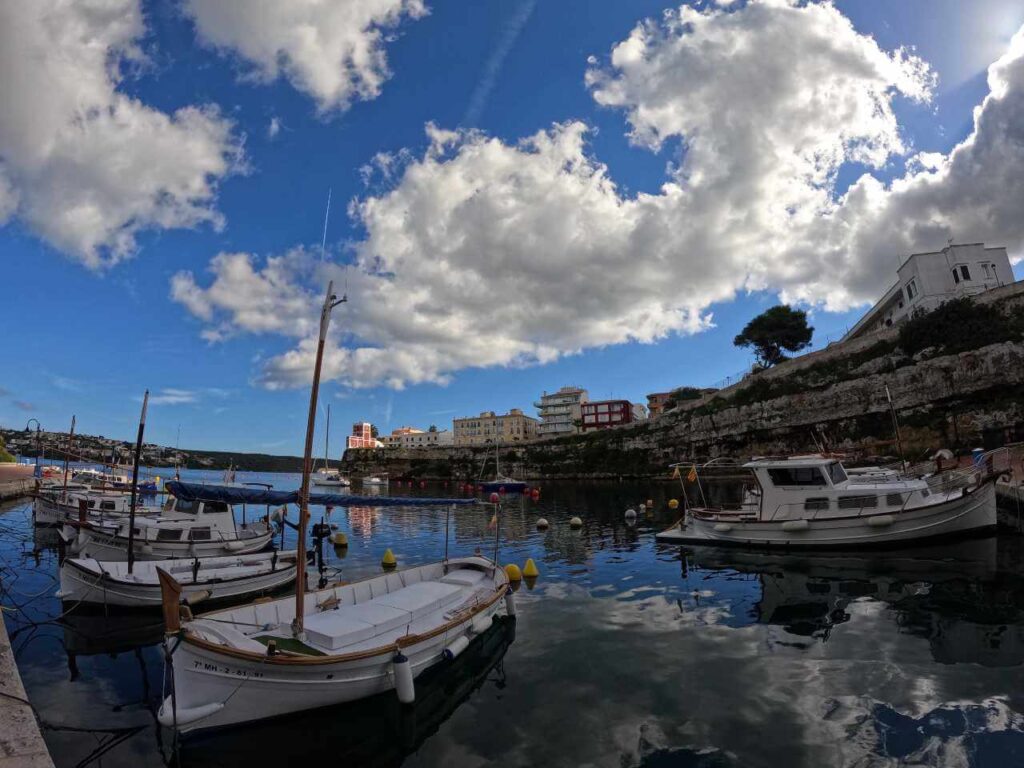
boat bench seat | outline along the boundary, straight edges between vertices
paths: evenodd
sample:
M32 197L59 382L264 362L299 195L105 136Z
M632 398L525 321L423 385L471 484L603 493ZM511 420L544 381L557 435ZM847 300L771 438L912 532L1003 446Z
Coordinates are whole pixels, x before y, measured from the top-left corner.
M476 586L485 580L486 574L480 570L463 568L453 571L440 579L441 583L465 586Z
M420 582L371 599L367 601L341 606L335 610L328 610L305 618L305 629L308 640L313 644L332 650L362 642L380 634L403 628L422 616L441 609L458 598L463 590L457 585L434 582Z

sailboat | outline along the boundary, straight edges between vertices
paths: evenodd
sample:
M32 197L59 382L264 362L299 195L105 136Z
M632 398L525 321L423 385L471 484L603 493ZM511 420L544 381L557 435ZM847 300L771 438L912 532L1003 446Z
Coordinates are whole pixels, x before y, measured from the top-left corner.
M183 733L250 722L363 698L395 689L402 704L415 701L415 676L444 660L458 656L502 614L515 615L515 606L507 575L497 563L497 527L495 559L478 556L447 558L447 528L444 560L348 584L337 583L307 594L305 577L295 579L295 595L197 616L179 602L182 587L170 573L160 570L168 663L171 667L172 692L161 704L158 721ZM311 503L345 506L360 503L360 498L332 494L310 495L311 456L321 366L331 309L344 300L334 297L330 283L322 310L307 426L301 487L297 494L226 488L233 500L274 493L274 503L299 501L298 551L303 553ZM378 497L364 503L381 506L471 503L475 500L417 499ZM174 484L175 494L189 495L185 484ZM197 493L212 493L200 485Z
M487 493L497 492L502 493L521 494L527 487L527 483L523 481L513 479L502 475L500 469L500 439L496 437L495 444L495 457L496 467L494 480L481 483L482 490Z
M329 467L329 443L330 421L330 405L327 406L327 421L325 435L325 443L324 466L317 471L312 477L312 484L323 487L350 487L350 481L342 476L339 470L334 470Z

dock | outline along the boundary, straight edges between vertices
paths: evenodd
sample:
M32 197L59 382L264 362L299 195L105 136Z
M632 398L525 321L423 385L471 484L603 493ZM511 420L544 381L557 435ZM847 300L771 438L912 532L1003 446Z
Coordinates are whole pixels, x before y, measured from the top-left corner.
M34 478L25 478L0 481L0 501L4 501L18 498L30 495L35 490L35 482Z
M53 768L54 764L41 734L34 710L30 705L19 674L4 622L0 619L0 768Z

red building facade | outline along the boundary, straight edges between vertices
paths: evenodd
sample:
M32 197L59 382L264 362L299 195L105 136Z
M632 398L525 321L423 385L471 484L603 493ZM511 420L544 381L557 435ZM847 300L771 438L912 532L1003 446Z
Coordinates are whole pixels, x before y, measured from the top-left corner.
M587 431L597 429L603 429L618 425L630 423L634 420L631 401L626 400L607 400L603 401L592 401L581 404L581 431Z

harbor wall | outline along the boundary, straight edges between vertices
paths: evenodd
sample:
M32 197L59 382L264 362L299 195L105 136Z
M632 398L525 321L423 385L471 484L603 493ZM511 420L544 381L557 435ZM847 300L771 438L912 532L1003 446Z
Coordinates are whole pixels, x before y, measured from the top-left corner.
M826 449L861 456L896 456L897 447L886 387L899 414L903 452L911 460L942 447L966 449L1023 437L1012 432L1024 432L1024 341L1002 341L947 355L932 347L909 356L897 346L898 331L893 329L822 349L747 377L742 382L704 398L684 402L654 420L589 433L502 447L502 472L527 479L664 477L670 463L723 456L788 455ZM394 477L434 479L474 479L494 473L494 447L459 448L346 450L341 469L354 476L388 472ZM1018 316L1024 311L1024 283L988 292L981 303L995 304L1002 313Z
M28 701L17 667L4 622L0 618L0 690L4 695L0 697L0 768L53 768L53 763L41 734L34 711Z

